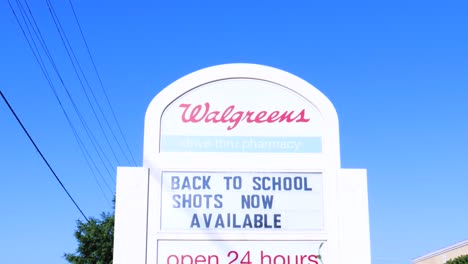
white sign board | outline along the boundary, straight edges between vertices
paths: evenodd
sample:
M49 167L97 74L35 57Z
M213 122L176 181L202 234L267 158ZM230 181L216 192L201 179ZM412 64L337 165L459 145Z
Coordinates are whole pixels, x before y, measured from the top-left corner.
M323 186L321 173L246 173L224 172L163 172L162 176L161 207L161 231L178 231L263 232L314 231L323 230Z
M229 64L204 69L181 78L159 93L148 107L145 122L144 157L143 166L146 170L119 170L117 183L114 264L127 263L192 264L370 264L366 180L364 171L345 172L340 166L338 119L333 105L320 91L300 78L280 70L264 66L248 64ZM350 254L357 262L349 262Z

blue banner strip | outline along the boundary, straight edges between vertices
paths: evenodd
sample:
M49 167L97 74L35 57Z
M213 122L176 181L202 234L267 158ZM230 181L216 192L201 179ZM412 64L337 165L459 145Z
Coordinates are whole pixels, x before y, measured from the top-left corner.
M161 136L160 152L211 152L234 153L321 153L322 149L322 142L321 137L267 137L245 136Z

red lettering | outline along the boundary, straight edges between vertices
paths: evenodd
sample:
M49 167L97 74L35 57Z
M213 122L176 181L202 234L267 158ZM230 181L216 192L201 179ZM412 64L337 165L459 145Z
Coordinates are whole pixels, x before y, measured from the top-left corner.
M239 256L237 252L238 251L230 251L227 256L230 257L232 256L230 255L233 255L233 259L228 263L231 264L235 263L235 262L238 258Z
M221 113L218 111L214 111L210 113L206 116L205 122L209 122L212 121L213 123L217 123L221 121L221 119L216 119L216 117Z
M272 259L270 255L266 255L265 253L265 256L262 249L261 254L261 264L272 264Z
M198 105L194 107L190 113L188 119L187 116L187 112L191 104L183 104L179 105L180 107L185 108L182 115L182 121L185 123L191 122L195 123L199 122L203 119L204 119L208 112L210 107L210 105L209 103L205 103L205 111L197 120L197 117L202 109L202 105Z
M278 255L276 256L275 256L273 261L274 263L275 264L287 264L287 263L284 256L282 255ZM281 259L281 261L278 260Z
M187 119L187 116L186 116L188 108L192 105L190 104L180 104L179 107L185 108L185 109L182 114L182 120L185 124L186 123L190 121L188 117Z
M228 117L234 109L235 107L236 106L232 105L230 106L224 111L222 116L221 119L223 123L225 123L229 122L229 118Z
M234 113L232 117L228 120L232 123L235 123L232 125L227 127L227 130L231 130L235 128L239 123L242 119L243 112L239 111L235 113Z
M311 120L309 118L305 118L305 109L303 109L296 118L300 117L298 118L300 119L296 120L297 123L302 122L307 122Z
M280 116L279 115L279 111L274 111L271 113L270 114L267 120L268 123L273 123L278 120L280 119L276 117Z
M265 254L263 250L260 253L260 264L318 264L318 259L320 258L316 255L280 255L282 254L276 255L271 255Z
M205 109L206 109L203 115L197 119L196 118L200 112L202 108L202 106L200 105L196 105L198 106L194 107L191 113L190 118L192 122L199 122L205 117L209 110L210 106L210 104L209 103L205 103Z
M286 122L290 123L294 121L295 120L291 117L294 112L294 111L289 112L287 111L285 112L279 117L279 121L280 123L286 120Z
M256 122L254 121L256 120L252 119L252 115L255 113L251 111L248 111L247 110L246 115L243 120L247 119L248 124L249 123L251 123Z
M171 255L169 256L168 256L167 260L167 264L178 264L178 257L175 255ZM175 260L171 262L171 259L173 259Z
M203 255L199 255L195 257L195 264L205 263L206 260L204 256Z
M263 120L261 119L267 115L267 112L265 111L261 111L256 115L255 122L258 123L262 123L267 121L268 120Z
M286 120L286 122L290 123L294 121L298 122L296 123L302 122L306 122L310 121L310 119L306 119L305 116L305 109L303 109L297 116L293 117L292 116L294 113L294 111L289 112L287 111L282 114L279 118L279 122L282 122Z
M166 264L219 264L219 259L217 255L205 255L207 256L201 255L192 256L190 255L169 255L166 261Z
M316 255L310 255L309 254L308 259L312 264L318 264L318 260L317 262L318 256Z
M294 122L299 123L306 123L310 121L310 118L306 118L305 109L302 109L299 113L295 115L296 111L283 111L285 112L275 111L269 112L264 110L256 112L254 111L235 111L235 106L233 105L228 106L224 111L210 111L210 103L206 102L207 103L193 106L190 104L180 104L179 107L183 108L181 119L183 123L197 123L201 122L208 123L231 123L227 126L227 130L231 130L235 128L243 121L250 123L272 123L279 122L277 123L285 122L290 123Z

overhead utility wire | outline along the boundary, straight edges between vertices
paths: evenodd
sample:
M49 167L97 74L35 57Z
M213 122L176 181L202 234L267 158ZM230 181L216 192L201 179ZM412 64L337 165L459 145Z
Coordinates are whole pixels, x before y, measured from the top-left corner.
M99 81L101 87L106 99L108 105L111 111L114 120L117 126L121 136L131 157L134 164L136 167L136 163L133 155L130 149L127 141L122 131L121 127L115 114L115 112L110 101L105 88L103 84L102 79L98 71L97 67L95 63L84 34L81 25L79 21L73 4L71 0L68 0L69 3L73 12L74 17L78 26L79 30L83 40L86 47L86 49L91 61L94 69Z
M26 39L29 46L45 77L48 82L50 87L58 102L65 116L68 123L72 130L79 145L83 145L82 141L78 135L76 130L64 108L51 79L49 75L41 55L38 49L28 25L24 16L24 12L21 13L26 27L30 37L30 40L27 36L26 32L22 26L20 21L10 2L9 3L10 7L14 15L17 22L18 23L23 34ZM103 197L108 201L106 196L102 190ZM89 152L85 149L85 150L89 157ZM101 174L101 177L106 184L108 186L104 179L103 179ZM82 150L82 154L86 157ZM99 185L100 185L96 178L95 178ZM18 1L16 2L20 5Z
M33 15L26 0L25 3L31 17L27 16L26 12L21 4L18 0L17 2L26 25L28 26L24 17L25 15L26 17L42 47L42 48L59 79L61 84L65 91L67 96L71 103L75 112L79 119L93 147L102 163L104 164L103 157L107 162L108 165L115 174L115 170L105 154L105 153L101 146L87 124L82 115L71 95L60 73L44 39ZM109 168L104 165L104 168L115 185L115 181L110 173ZM62 106L61 101L58 96L55 90L56 97ZM34 39L31 35L31 40L34 41ZM55 88L53 85L52 87L54 90Z
M69 125L72 130L79 145L84 145L68 115L59 97L51 79L49 75L41 55L40 54L36 44L30 30L25 18L24 17L24 9L21 14L23 17L24 22L29 34L31 39L29 39L19 19L19 18L11 4L10 1L8 1L10 8L13 13L18 24L29 46L45 77L49 84L49 86L52 90L53 93L56 98L59 105L61 109L64 114ZM102 179L106 184L107 187L110 188L105 180L99 170L98 171ZM84 150L91 160L89 152L85 148ZM104 193L102 192L106 200L108 200ZM19 2L17 0L17 4L21 7ZM83 155L86 157L82 150Z
M1 90L0 89L0 94L3 99L21 127L41 157L46 164L49 169L52 173L57 181L78 210L86 221L88 222L89 221L85 214L84 214L82 210L73 198L62 182L53 169L36 144L25 127L24 126L12 107L11 106Z
M52 3L48 0L46 0L49 8L49 11L54 21L56 27L71 63L74 69L76 75L81 85L83 91L94 115L94 116L107 143L118 164L122 164L118 160L116 153L110 142L106 132L99 117L98 116L88 93L83 83L82 78L86 84L97 107L104 121L116 142L119 145L120 149L129 163L130 162L125 154L122 149L119 142L115 136L103 111L97 99L81 66L72 47L68 38L52 5ZM82 77L80 77L80 72Z
M81 87L90 106L93 114L98 124L108 146L110 150L118 164L121 164L113 148L101 123L102 123L96 112L96 111L90 99L90 97L84 85L83 80L85 81L92 95L95 100L98 107L100 108L95 96L84 73L72 47L62 27L54 10L49 1L47 1L49 6L49 11L54 21L54 23L59 34L63 45L66 51L71 64L72 64L75 73L81 85ZM107 122L107 119L103 116L104 121ZM78 69L81 73L82 77L81 78ZM110 178L114 181L112 177Z
M29 26L24 17L25 15L27 18L27 20L31 26L35 34L48 58L60 80L73 106L75 111L79 118L87 134L91 141L91 143L95 150L100 160L104 163L101 153L98 151L100 150L111 168L112 166L101 147L87 125L82 116L76 105L71 97L60 73L58 70L54 61L43 38L39 28L26 0L25 4L28 9L31 19L27 15L25 10L24 12L24 7L17 1L19 7L24 20L30 34L31 40L35 43L33 38L29 30ZM89 159L92 159L84 144L73 125L73 124L66 111L62 106L61 100L60 100L53 84L51 84L51 87L54 91L54 93L66 117L68 122L71 127L75 137L85 158L89 157ZM101 178L112 194L113 192L99 170L97 170ZM115 183L109 170L105 165L104 168L107 172L111 180L115 184ZM39 56L46 73L45 65L39 52ZM90 168L94 177L96 177L91 167ZM108 202L108 199L102 191L104 197ZM97 179L95 179L99 186L100 185ZM47 72L46 76L49 76ZM49 83L53 83L50 80ZM30 21L32 20L34 24Z
M111 203L105 194L103 188L99 182L97 178L96 173L92 168L91 163L95 166L94 167L101 177L102 180L103 178L103 177L93 160L88 154L88 156L84 155L87 164L90 169L94 179L105 199L109 206L112 207L112 205ZM116 195L115 194L105 180L104 183L106 185L112 196ZM85 151L84 146L81 141L79 145L79 146L82 153L86 152Z
M87 134L91 141L91 143L109 176L115 186L115 183L109 170L105 165L103 158L107 161L109 167L113 167L109 160L107 158L103 150L84 120L74 101L71 97L60 73L57 68L54 60L47 46L30 8L26 0L25 4L28 9L31 19L27 15L22 5L17 1L23 16L26 26L29 26L24 17L25 14L28 21L41 45L44 52L52 65L66 92L70 101L74 107L75 112L78 116ZM91 156L89 152L80 137L61 101L56 91L55 87L50 80L50 76L48 78L57 100L63 111L78 143L86 160L88 158L92 160ZM106 185L112 194L114 193L98 168L97 171L105 185ZM45 70L46 76L49 76L39 52L39 57ZM30 33L30 37L34 44L34 39ZM108 200L104 193L103 194L105 199ZM92 168L89 169L93 172ZM95 178L97 182L99 181Z

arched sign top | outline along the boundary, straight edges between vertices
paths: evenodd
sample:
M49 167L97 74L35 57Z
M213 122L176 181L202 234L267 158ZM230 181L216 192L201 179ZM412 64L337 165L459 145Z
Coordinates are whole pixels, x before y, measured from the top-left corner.
M202 69L177 80L159 93L152 101L147 110L145 124L144 161L156 155L167 153L241 153L250 154L269 153L296 154L324 154L335 157L339 161L338 122L336 111L327 97L309 83L287 72L266 66L251 64L227 64Z

